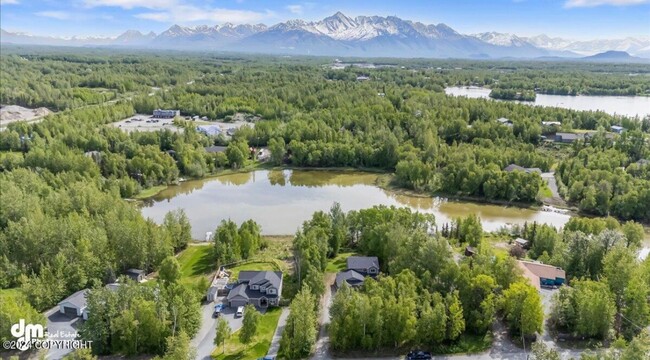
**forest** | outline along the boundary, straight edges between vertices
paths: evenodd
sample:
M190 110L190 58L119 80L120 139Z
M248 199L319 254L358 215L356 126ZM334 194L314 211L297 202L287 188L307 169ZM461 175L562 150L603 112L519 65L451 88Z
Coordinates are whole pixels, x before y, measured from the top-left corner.
M634 65L592 64L579 69L573 64L460 62L415 60L372 69L330 70L331 59L262 57L206 54L194 55L2 47L0 103L34 107L45 106L57 112L40 121L11 123L0 134L0 290L13 292L8 298L31 306L7 310L31 320L76 290L100 287L117 279L128 268L160 271L191 239L188 219L182 211L169 213L161 225L143 218L132 199L147 189L176 183L182 178L199 178L252 164L251 147L269 147L272 166L313 167L347 167L383 171L392 175L392 185L423 193L507 203L537 204L543 182L538 172L504 171L509 164L555 172L560 194L581 212L606 218L574 220L561 230L532 225L524 230L533 243L529 256L565 268L578 285L562 292L551 318L558 331L601 339L612 333L631 341L639 332L622 318L648 325L647 307L648 267L631 261L625 271L615 271L614 264L628 263L639 243L639 222L650 222L650 120L494 101L445 96L444 86L459 84L491 85L493 77L504 90L560 92L567 82L583 85L567 93L593 94L607 87L637 95L648 91L647 70ZM335 208L329 213L317 213L294 237L294 251L299 259L301 290L295 298L287 329L305 339L282 339L288 358L305 356L305 345L316 338L309 326L316 318L325 264L344 247L379 258L385 276L358 292L342 291L336 296L331 332L333 347L341 352L422 346L452 346L467 336L485 336L487 319L501 313L514 334L530 335L541 328L540 298L517 274L513 258L494 257L489 247L482 248L480 219L471 217L458 220L436 236L427 235L435 220L403 209L375 208L346 214ZM189 338L198 330L194 314L200 294L178 287L172 275L161 293L129 286L90 302L98 316L83 330L100 345L98 353L164 354L173 347L164 340L177 332ZM259 227L251 221L240 226L225 221L215 233L215 262L244 259L264 248ZM125 132L109 124L136 114L148 114L158 108L180 109L182 116L174 121L183 131ZM203 135L185 115L227 121L240 112L262 118L229 137ZM588 138L567 145L547 141L557 130L541 122L560 122L559 131L591 132ZM477 245L480 249L476 258L454 262L449 247L456 243ZM127 336L124 329L135 320L147 325L130 329L158 334L139 343L113 341ZM583 314L585 299L595 296L603 301ZM366 334L349 337L363 317ZM207 153L205 146L226 145L226 152ZM611 124L625 127L623 135L608 133ZM185 310L187 323L173 319ZM107 319L125 324L112 329ZM605 314L597 323L588 315ZM359 75L369 75L370 81L356 81ZM367 307L378 298L384 299L379 306ZM511 126L496 121L505 116ZM642 75L628 78L631 71Z

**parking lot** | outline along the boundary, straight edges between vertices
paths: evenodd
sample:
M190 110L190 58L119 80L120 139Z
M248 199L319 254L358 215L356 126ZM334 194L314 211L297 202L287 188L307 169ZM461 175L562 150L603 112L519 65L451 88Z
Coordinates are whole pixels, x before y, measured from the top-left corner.
M114 123L112 123L112 126L117 127L126 132L139 131L157 131L167 129L176 132L182 132L183 129L173 125L173 119L164 119L154 118L150 115L138 114Z

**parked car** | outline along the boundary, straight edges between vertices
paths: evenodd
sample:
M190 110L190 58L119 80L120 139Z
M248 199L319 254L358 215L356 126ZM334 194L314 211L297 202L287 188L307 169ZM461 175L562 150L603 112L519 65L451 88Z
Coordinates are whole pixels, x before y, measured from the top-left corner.
M223 304L216 304L214 307L213 317L219 317L221 314L223 310Z
M237 309L235 316L238 317L242 317L244 313L244 308L243 306L239 306Z
M277 359L273 356L267 356L259 358L256 360L273 360Z
M418 351L412 351L407 354L407 360L431 360L432 356L430 352Z

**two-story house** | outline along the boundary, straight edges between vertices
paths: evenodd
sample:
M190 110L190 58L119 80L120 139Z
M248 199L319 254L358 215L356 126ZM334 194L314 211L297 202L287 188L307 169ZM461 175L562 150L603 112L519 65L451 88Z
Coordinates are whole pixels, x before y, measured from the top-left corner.
M238 277L237 285L228 293L227 302L230 307L244 306L247 304L252 304L263 309L269 306L278 306L280 301L282 286L282 272L278 271L240 271Z

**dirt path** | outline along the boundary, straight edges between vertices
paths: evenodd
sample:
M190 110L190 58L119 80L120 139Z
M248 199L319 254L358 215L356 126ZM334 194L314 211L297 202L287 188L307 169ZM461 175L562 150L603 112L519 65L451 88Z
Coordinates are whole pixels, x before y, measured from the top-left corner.
M330 359L329 352L329 338L328 327L330 320L330 309L332 301L332 289L334 281L336 275L333 273L326 273L324 278L325 286L325 292L321 300L320 329L317 342L316 343L314 354L312 357L313 360L321 360Z
M554 206L563 207L567 207L567 203L561 197L558 190L557 183L554 172L541 173L542 179L546 181L553 195L552 197L542 199L545 204Z

